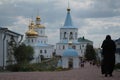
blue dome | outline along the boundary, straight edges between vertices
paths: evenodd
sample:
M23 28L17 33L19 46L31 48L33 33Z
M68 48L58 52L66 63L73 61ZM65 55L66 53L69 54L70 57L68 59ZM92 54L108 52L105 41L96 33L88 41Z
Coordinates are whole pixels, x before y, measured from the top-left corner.
M78 57L78 55L77 51L73 50L75 49L69 48L64 51L62 56L65 57Z

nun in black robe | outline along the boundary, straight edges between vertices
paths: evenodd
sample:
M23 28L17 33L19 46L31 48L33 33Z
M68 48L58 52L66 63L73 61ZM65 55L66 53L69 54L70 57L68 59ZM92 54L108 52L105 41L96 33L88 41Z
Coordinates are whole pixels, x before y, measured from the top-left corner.
M115 60L115 56L116 46L114 41L112 39L111 41L111 36L109 35L107 35L105 40L103 42L101 47L102 49L102 54L103 58L101 67L102 71L101 69L103 75L104 73L105 75L106 78L108 76L106 75L112 76L113 70L114 70Z

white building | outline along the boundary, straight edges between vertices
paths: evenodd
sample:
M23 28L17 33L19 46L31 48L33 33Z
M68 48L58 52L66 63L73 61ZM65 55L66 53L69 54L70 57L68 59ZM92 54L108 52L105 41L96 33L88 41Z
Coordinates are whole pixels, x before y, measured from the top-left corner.
M12 54L12 50L13 52L11 45L9 43L15 44L13 43L17 44L21 42L23 37L23 35L17 33L7 29L8 28L0 28L0 68L1 66L4 70L5 68L5 66L9 64L14 64L15 62L14 56Z
M78 52L74 49L72 47L72 42L69 42L68 45L68 49L65 49L62 56L62 68L79 68L80 59L79 58Z
M61 28L60 29L60 40L57 44L56 42L56 55L58 56L62 56L64 50L67 49L68 49L68 41L72 39L73 43L72 49L73 48L77 51L79 56L82 57L84 57L84 53L85 53L86 46L88 42L78 42L78 28L73 25L70 13L70 8L67 9L67 14L65 22L63 27Z
M34 60L31 62L36 63L42 62L41 61L41 57L43 56L45 58L52 58L53 57L54 47L53 45L48 44L48 38L45 33L45 26L41 24L40 23L41 20L39 16L37 16L36 19L36 24L34 24L33 20L29 25L29 29L26 33L26 39L24 43L27 45L29 45L33 47L34 49Z
M120 38L116 40L115 39L116 47L116 55L115 53L116 57L116 63L120 63Z

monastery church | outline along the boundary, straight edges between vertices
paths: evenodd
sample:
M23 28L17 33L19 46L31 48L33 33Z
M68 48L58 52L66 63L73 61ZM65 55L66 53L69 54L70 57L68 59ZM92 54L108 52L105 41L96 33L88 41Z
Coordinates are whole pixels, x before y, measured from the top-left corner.
M84 57L84 53L86 48L86 45L89 44L93 45L92 41L87 41L83 38L84 39L79 38L80 39L82 40L78 40L78 32L78 28L74 26L72 20L70 12L71 9L69 8L67 8L67 14L63 27L60 28L60 40L57 44L56 42L56 48L55 52L56 54L54 55L58 56L62 56L64 57L66 56L71 57L75 57L77 55L77 57ZM36 19L35 24L32 20L28 27L30 29L25 33L26 39L24 42L26 45L29 45L33 47L35 52L34 57L34 61L33 59L32 63L37 63L41 62L41 57L43 56L45 58L51 58L53 57L54 49L54 45L48 44L48 41L47 36L45 32L46 27L40 23L41 19L40 16L37 16ZM72 43L71 48L74 49L77 54L75 55L75 54L71 52L72 53L67 53L67 50L66 53L65 50L69 48L69 44L70 40ZM66 54L64 54L65 52ZM65 64L67 64L66 62Z
M55 44L57 45L48 44L48 36L45 34L47 34L45 30L46 30L46 28L42 23L41 25L41 20L40 16L36 16L36 17L35 21L31 21L29 25L28 23L28 29L25 34L25 38L24 43L33 47L34 51L34 59L30 62L33 63L39 63L41 62L41 58L49 59L53 57L53 53L55 53L56 56L60 56L61 57L61 61L60 59L59 62L63 68L68 68L69 66L68 62L69 63L72 59L73 64L73 68L77 68L79 67L78 64L80 61L80 59L77 59L81 57L84 58L84 55L87 43L88 44L93 45L93 42L84 38L85 37L79 38L78 37L78 27L74 26L72 21L71 14L71 9L69 8L67 8L67 13L65 21L63 26L60 28L60 40ZM11 49L8 49L11 47L7 44L11 41L12 38L18 45L23 39L23 35L17 33L7 29L8 28L0 28L0 33L1 40L0 45L1 43L0 56L1 54L0 62L0 66L2 66L4 68L9 64L9 61L11 61L10 63L15 64L15 63L16 62L14 57L11 53L10 55L9 53ZM8 58L12 56L12 58ZM57 34L55 35L59 35L59 34ZM20 42L19 40L20 37Z

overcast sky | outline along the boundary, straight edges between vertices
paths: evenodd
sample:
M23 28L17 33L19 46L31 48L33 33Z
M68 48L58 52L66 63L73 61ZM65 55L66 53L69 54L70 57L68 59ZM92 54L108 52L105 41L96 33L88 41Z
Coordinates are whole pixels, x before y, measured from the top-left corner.
M39 17L40 15L42 21L40 22L46 26L46 34L48 37L49 43L55 44L55 43L59 42L59 31L62 26L63 26L66 16L66 11L68 4L68 0L0 0L0 27L6 27L13 31L23 34L24 34L28 29L29 20L31 19L35 20L35 18L39 13ZM120 38L120 0L69 0L70 3L71 13L72 18L74 26L77 26L79 30L78 31L78 37L83 37L83 36L88 39L93 41L94 43L94 47L100 47L102 42L108 34L112 36L112 39L116 39Z

